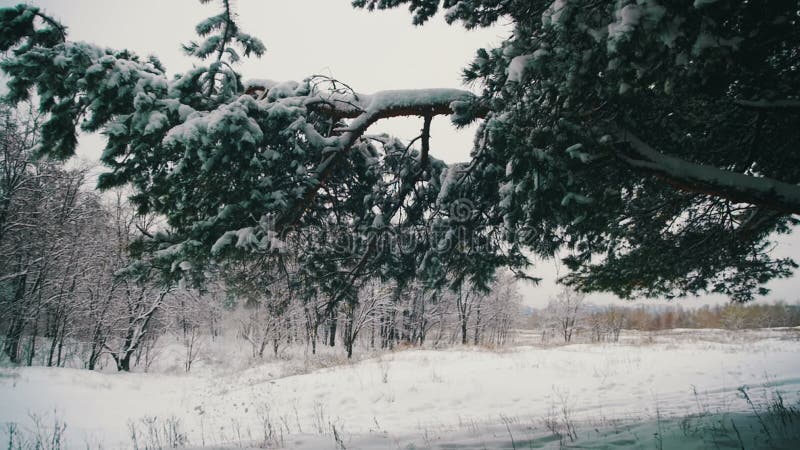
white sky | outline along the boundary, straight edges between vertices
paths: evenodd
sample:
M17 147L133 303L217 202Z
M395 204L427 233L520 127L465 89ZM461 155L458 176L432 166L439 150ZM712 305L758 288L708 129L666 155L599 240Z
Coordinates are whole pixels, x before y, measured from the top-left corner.
M325 74L344 81L359 92L368 93L386 89L452 87L461 87L461 69L471 60L477 48L496 45L511 32L507 24L488 29L468 31L457 25L449 26L438 16L423 27L413 27L409 13L404 8L374 13L352 9L349 0L235 0L234 4L243 30L261 39L268 49L263 58L246 60L238 67L245 78L267 78L277 80L300 80L311 74ZM41 0L29 2L41 7L68 27L70 39L86 41L118 49L126 48L143 55L156 54L171 74L186 71L195 61L183 55L179 45L195 38L194 26L201 20L217 12L219 7L213 2L203 7L195 0ZM451 162L468 160L474 128L455 130L444 117L433 120L431 146L433 156ZM539 264L531 273L544 279L538 287L527 285L520 286L527 304L540 307L559 289L554 282L558 269L553 261ZM406 140L418 135L422 119L410 118L382 122L370 128L370 133L386 131ZM792 303L798 302L798 278L770 282L773 292L765 300L772 301L782 299ZM81 139L79 157L96 162L104 144L99 136L86 136ZM800 238L784 238L775 251L777 256L799 255ZM724 298L717 296L681 300L680 304L686 307L725 302ZM621 303L612 295L591 295L588 300L598 303ZM0 6L12 6L21 0L0 0Z

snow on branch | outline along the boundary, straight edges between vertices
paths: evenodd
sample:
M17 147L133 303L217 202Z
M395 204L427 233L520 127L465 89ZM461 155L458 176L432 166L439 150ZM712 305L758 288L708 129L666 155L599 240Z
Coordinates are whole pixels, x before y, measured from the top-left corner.
M366 123L367 126L375 121L386 118L408 116L449 115L455 113L451 105L455 102L472 102L477 100L476 96L468 91L457 89L441 88L439 89L416 89L380 91L374 94L360 94L353 92L318 93L308 97L304 100L303 105L309 109L322 114L339 119L358 119L350 128L360 128L362 123ZM267 80L253 80L246 83L248 92L263 92L260 97L265 98L271 97L269 91L275 89L274 83ZM259 86L258 81L264 82Z
M297 206L278 220L278 225L294 224L302 215L303 211L316 195L319 186L328 178L337 160L345 154L363 135L370 126L379 120L393 117L418 116L428 118L438 115L454 115L454 105L473 102L478 98L468 91L455 89L419 89L417 90L396 90L382 91L371 95L351 93L319 94L307 98L303 104L308 108L335 118L351 118L352 120L346 127L338 130L341 134L334 142L323 149L323 153L329 155L312 171L316 175L314 187L308 189ZM260 98L268 97L269 88L265 88ZM251 86L251 90L258 89Z
M338 143L339 150L344 150L350 147L367 129L371 125L379 120L393 117L412 116L421 116L428 117L453 114L452 103L472 100L476 98L471 92L454 89L422 89L420 90L400 90L384 91L371 95L363 95L353 96L350 103L341 108L339 103L333 105L334 109L329 111L333 114L340 117L348 117L352 115L353 119L347 128L339 130L344 132ZM313 96L306 105L314 104ZM358 108L358 114L355 113L353 104Z
M629 154L617 153L620 159L633 167L655 173L680 189L724 198L736 202L753 204L784 213L795 214L800 213L800 186L766 177L757 177L729 171L707 165L694 163L661 153L629 131L617 129L615 135L629 145Z

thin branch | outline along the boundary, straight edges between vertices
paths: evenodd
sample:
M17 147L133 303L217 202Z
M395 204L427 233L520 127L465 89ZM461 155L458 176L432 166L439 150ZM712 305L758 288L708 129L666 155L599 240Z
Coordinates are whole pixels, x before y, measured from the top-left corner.
M36 16L40 18L45 22L55 28L59 33L63 42L66 42L66 28L55 20L42 13L36 13Z

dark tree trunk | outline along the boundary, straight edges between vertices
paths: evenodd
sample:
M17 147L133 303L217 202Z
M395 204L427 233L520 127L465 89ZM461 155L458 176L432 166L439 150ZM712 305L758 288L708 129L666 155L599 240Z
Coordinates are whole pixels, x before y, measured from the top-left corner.
M309 339L312 349L312 354L316 354L316 348L318 336L318 323L311 323L310 320L307 324L309 331Z
M331 309L329 320L329 334L328 332L329 340L328 345L331 347L335 347L335 342L337 327L337 319L336 315L335 310Z
M58 337L58 347L56 363L56 367L61 367L63 364L62 353L65 335L65 330L66 324L63 324L60 330L61 330Z
M348 359L352 357L353 347L357 332L354 327L354 321L355 305L348 303L345 308L344 325L342 336L343 343L345 347Z
M17 364L20 362L19 353L19 347L23 329L24 327L24 323L20 317L14 317L7 331L3 347L4 352L9 358L12 363Z
M11 323L7 330L3 348L4 353L8 356L11 362L18 365L20 361L19 351L20 343L24 328L23 311L24 309L22 304L24 300L24 296L27 283L27 275L24 274L17 278L13 304L13 310L11 314Z
M478 345L480 342L481 321L480 312L480 308L478 308L476 312L476 320L474 336L474 345Z
M53 364L53 359L55 355L55 350L58 344L58 334L57 332L52 335L50 347L48 354L47 362L46 366L50 368Z
M122 371L129 372L130 370L130 363L132 355L132 352L126 352L120 359L116 359L118 371Z
M29 367L33 365L33 360L35 356L36 350L36 342L38 333L39 323L39 308L37 305L37 310L34 318L34 322L30 337L29 344L29 349L26 363Z
M102 353L104 346L104 341L102 335L101 325L98 322L95 326L93 331L90 352L87 368L90 370L94 370L99 359Z

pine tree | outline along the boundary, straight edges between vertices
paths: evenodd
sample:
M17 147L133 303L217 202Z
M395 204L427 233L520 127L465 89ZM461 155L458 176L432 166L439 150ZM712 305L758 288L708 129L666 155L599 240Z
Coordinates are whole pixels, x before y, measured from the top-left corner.
M132 250L143 262L136 270L146 272L151 266L159 268L168 282L183 279L202 281L209 268L224 266L231 277L248 278L258 293L268 291L277 278L304 280L305 297L321 295L329 299L329 310L341 302L356 303L359 289L370 278L392 279L403 284L419 278L437 287L470 279L483 288L489 283L496 267L526 262L503 248L498 234L482 233L474 244L457 238L465 236L471 211L461 211L450 204L456 200L441 193L447 166L429 154L430 123L434 116L452 114L452 102L468 103L475 98L470 92L453 89L394 91L365 95L336 80L315 76L299 82L243 81L234 68L240 54L259 56L265 51L261 42L239 30L229 1L222 1L222 12L198 24L197 32L204 40L183 45L189 55L211 62L169 79L159 60L62 39L38 39L39 34L52 36L55 22L30 5L1 11L5 49L14 51L1 67L11 77L9 101L20 101L34 89L40 97L39 108L46 116L39 153L62 159L74 154L77 129L102 132L108 139L101 160L110 170L98 179L101 190L131 184L135 192L131 199L140 213L164 216L169 229L136 242ZM368 127L380 119L404 115L422 116L418 148L388 136L364 136ZM263 277L257 281L234 270L237 265Z
M159 60L66 40L66 29L34 7L22 6L0 10L1 50L12 52L0 66L10 78L8 101L26 100L34 88L44 115L40 153L63 159L74 153L77 129L102 132L109 138L102 160L111 170L100 179L100 188L132 184L138 211L164 215L170 228L137 246L170 279L201 277L207 267L229 260L281 264L291 251L300 278L335 302L356 300L359 286L370 277L391 278L402 284L422 278L432 286L488 285L497 266L526 267L525 250L546 257L564 253L570 272L563 281L585 291L608 290L624 297L720 292L739 300L750 300L771 278L788 276L795 263L769 256L771 234L789 232L800 209L800 166L793 148L800 142L797 14L795 2L674 1L356 0L354 6L377 10L407 5L420 25L444 7L446 20L472 28L510 18L515 32L497 48L481 49L464 72L465 81L482 86L481 96L454 89L390 91L364 96L340 81L315 76L299 82L242 82L234 66L240 55L261 55L263 44L239 30L229 1L222 1L223 11L197 26L202 41L185 45L188 54L210 61L170 80ZM434 158L429 147L430 120L448 114L457 125L483 118L470 162L448 166ZM390 137L364 135L375 121L396 116L421 116L422 133L409 145ZM387 234L413 241L413 251L401 251L400 240L385 241ZM349 236L345 245L331 245L331 236Z
M466 27L486 26L510 17L515 31L497 48L481 49L464 72L465 81L483 86L481 101L489 110L476 141L468 183L472 192L480 193L481 204L496 205L489 216L504 223L512 241L546 257L564 252L570 272L563 281L587 291L611 291L621 296L675 296L706 291L724 293L737 300L750 300L771 278L787 276L796 265L791 260L770 257L770 235L789 232L800 209L800 167L798 157L800 106L800 28L795 1L742 2L725 0L695 1L629 0L599 1L395 0L356 0L352 4L372 10L408 5L419 25L444 8L447 22L460 22Z

